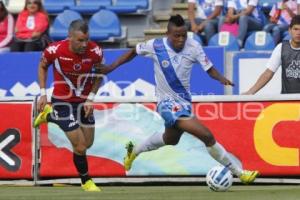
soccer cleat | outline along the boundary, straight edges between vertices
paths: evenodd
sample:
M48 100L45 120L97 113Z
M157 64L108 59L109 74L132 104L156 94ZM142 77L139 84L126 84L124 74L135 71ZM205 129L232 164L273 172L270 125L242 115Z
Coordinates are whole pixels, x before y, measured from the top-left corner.
M102 190L98 187L97 187L95 183L90 179L91 180L89 180L84 184L80 186L82 187L84 191L89 192L99 192Z
M47 121L47 115L53 111L52 107L51 106L47 104L46 106L45 104L44 110L38 114L39 115L35 118L34 122L34 126L35 128L39 126L40 124L48 122Z
M253 171L243 170L241 175L239 177L242 183L246 184L250 184L250 183L254 182L255 178L259 175L259 172L257 171Z
M127 143L125 148L127 149L127 153L125 158L124 159L124 166L126 171L129 171L131 168L133 162L137 155L133 152L134 144L130 141L131 142Z

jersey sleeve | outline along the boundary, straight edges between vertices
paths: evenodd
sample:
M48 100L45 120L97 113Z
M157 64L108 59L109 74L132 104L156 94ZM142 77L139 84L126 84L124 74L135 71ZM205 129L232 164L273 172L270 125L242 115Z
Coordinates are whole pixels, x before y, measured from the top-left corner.
M43 57L47 62L48 64L52 64L57 57L57 52L60 45L60 44L55 43L50 45L44 50L44 51L42 55L42 59Z
M136 45L136 51L138 55L142 55L147 57L151 57L155 54L154 50L153 45L154 40L153 39L145 42L139 43Z
M224 1L222 0L215 0L214 6L224 6Z
M233 0L228 0L227 5L228 8L232 8L236 10L237 9L236 2Z
M198 63L200 63L204 71L206 71L210 69L213 65L209 58L207 56L203 49L199 44L196 49L195 53L194 57L195 56Z
M275 72L276 72L281 65L281 55L282 43L281 43L277 45L273 51L271 56L267 63L267 68L272 71Z
M248 5L250 6L254 6L255 8L258 4L258 0L249 0Z

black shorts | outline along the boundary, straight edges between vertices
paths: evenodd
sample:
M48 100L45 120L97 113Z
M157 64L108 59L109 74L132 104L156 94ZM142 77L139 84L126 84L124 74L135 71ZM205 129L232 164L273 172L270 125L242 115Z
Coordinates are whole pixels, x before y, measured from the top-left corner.
M86 119L84 110L83 103L74 103L66 102L56 99L52 98L53 113L52 113L50 122L53 122L59 126L63 131L67 132L72 131L80 127L89 126L94 126L95 122L94 115L92 114L88 117Z

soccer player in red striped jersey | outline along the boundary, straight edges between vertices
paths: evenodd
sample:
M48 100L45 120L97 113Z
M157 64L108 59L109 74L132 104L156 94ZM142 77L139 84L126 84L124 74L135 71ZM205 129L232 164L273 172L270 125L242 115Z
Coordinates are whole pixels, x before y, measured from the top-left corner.
M88 169L88 165L86 155L86 150L93 144L95 127L92 102L101 82L101 77L97 73L103 64L103 58L102 49L95 43L89 40L88 24L82 20L75 20L70 25L68 39L56 42L47 47L43 53L39 66L38 73L38 77L41 90L41 94L36 108L40 112L34 122L35 127L39 126L41 123L50 122L56 123L65 133L72 145L73 149L73 161L81 179L82 187L85 191L100 191L100 188L96 186L89 176ZM48 68L53 63L54 83L54 89L51 100L52 106L47 105L46 83Z

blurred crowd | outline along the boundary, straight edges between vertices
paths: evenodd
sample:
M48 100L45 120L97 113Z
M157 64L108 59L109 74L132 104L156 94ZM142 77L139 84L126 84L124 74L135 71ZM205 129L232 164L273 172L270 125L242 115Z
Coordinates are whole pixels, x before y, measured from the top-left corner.
M243 48L245 40L249 34L254 31L266 31L272 35L275 44L278 44L284 37L288 35L288 28L292 17L298 14L299 10L300 0L285 0L279 1L269 6L265 6L258 0L187 0L188 4L188 26L189 30L197 34L202 38L204 45L207 45L211 37L218 32L223 31L229 32L237 38L240 48ZM47 33L50 23L48 14L44 9L41 0L26 0L24 8L15 18L8 11L5 6L4 2L0 0L0 52L13 51L11 52L26 51L40 51L44 49L51 40Z
M15 52L24 51L40 51L44 49L49 41L50 40L47 34L47 31L49 27L49 18L43 7L41 0L26 0L24 9L20 12L15 21L13 16L7 10L3 1L0 1L0 52L11 51Z
M288 34L288 28L292 18L298 13L298 5L300 5L300 0L287 0L277 1L272 5L268 5L264 6L264 3L257 0L188 0L188 10L189 26L190 30L196 33L203 38L204 43L207 44L211 37L219 31L228 31L237 38L240 48L243 47L246 37L253 31L265 31L271 34L276 45Z

